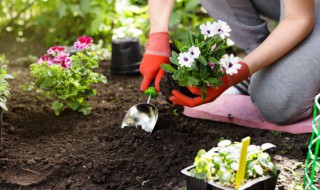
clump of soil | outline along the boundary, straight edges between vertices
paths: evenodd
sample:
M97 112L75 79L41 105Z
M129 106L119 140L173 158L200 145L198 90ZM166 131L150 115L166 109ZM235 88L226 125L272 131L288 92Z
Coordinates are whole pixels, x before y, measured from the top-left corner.
M109 75L109 62L103 62L99 72L106 74L109 83L96 85L98 94L90 101L93 107L92 114L88 116L67 109L57 117L50 108L50 99L38 99L35 91L23 91L23 85L32 81L29 74L28 64L9 64L9 73L14 75L15 79L10 81L12 96L8 103L9 111L4 113L4 147L0 154L0 187L5 190L18 189L100 189L120 190L125 189L131 190L152 189L184 189L184 177L179 171L192 164L199 149L209 149L214 146L222 139L229 139L233 141L240 141L243 137L251 136L252 144L261 144L269 142L278 146L270 152L282 172L277 185L278 190L287 190L289 182L294 181L294 174L285 168L293 169L294 165L299 162L303 163L306 157L308 141L311 134L296 135L246 128L226 123L194 119L183 116L183 107L173 107L161 96L151 101L159 110L159 117L156 127L151 135L143 130L135 128L120 128L123 116L130 107L137 103L146 102L147 97L138 90L142 79L140 75L121 76ZM293 171L303 174L303 167Z
M174 80L172 76L172 74L167 73L166 72L160 82L160 87L162 95L166 98L167 102L171 103L170 99L169 101L170 96L172 96L172 91L175 90L176 90L187 96L192 98L197 96L191 92L190 91L188 88L181 86L178 83L178 81Z

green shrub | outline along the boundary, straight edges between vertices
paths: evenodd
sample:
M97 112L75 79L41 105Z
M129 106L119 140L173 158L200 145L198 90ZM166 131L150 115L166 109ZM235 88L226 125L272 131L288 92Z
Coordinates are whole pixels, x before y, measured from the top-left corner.
M61 111L68 107L81 112L85 115L91 114L91 107L88 101L89 101L90 97L96 95L96 90L90 85L101 82L106 83L106 77L103 75L94 71L99 66L99 62L101 59L101 53L98 48L92 45L88 45L79 51L74 55L69 56L69 54L64 52L64 47L60 46L51 47L48 51L48 55L42 56L37 62L30 65L30 70L31 76L35 77L34 87L39 91L41 95L51 97L53 100L51 107L54 111L56 115L59 115Z
M7 79L12 79L13 77L11 75L7 74L7 69L5 65L2 65L0 69L0 106L3 110L7 111L8 109L6 104L7 102L7 98L9 98L11 94L10 93L10 89L9 85L7 81Z

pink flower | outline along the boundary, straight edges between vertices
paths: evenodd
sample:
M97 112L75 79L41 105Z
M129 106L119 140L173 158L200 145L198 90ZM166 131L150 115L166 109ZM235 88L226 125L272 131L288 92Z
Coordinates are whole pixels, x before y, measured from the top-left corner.
M61 60L61 64L60 62L61 67L65 68L64 69L72 67L71 66L72 59L69 57L64 58L66 59Z
M65 48L62 46L54 46L50 48L47 52L49 54L55 54L56 52L59 53L64 52Z
M70 54L69 53L59 52L57 56L54 57L53 62L56 64L60 64L62 60L67 59L65 58L69 57Z
M210 69L214 69L215 63L211 62L208 63L208 65L212 68Z
M59 54L55 56L53 60L54 63L57 64L61 65L61 67L66 68L64 69L71 67L71 65L72 59L68 56L71 54L67 53L61 52L59 53L57 53Z
M42 56L41 56L36 63L39 64L43 64L41 63L47 62L48 66L52 65L53 63L53 62L52 58L48 55L47 54Z
M74 47L80 50L82 50L86 48L87 48L92 45L92 43L93 39L90 37L88 37L84 35L84 36L78 38L76 42L74 43Z

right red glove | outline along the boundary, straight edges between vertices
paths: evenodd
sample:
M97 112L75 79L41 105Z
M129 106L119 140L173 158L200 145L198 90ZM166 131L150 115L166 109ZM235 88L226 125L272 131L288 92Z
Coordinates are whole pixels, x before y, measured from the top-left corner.
M144 53L142 61L140 65L140 72L143 76L143 80L141 84L140 90L145 91L150 85L153 80L155 81L155 87L158 92L160 91L159 84L161 79L165 72L161 69L160 65L164 63L169 63L169 57L171 56L171 52L169 42L169 34L166 32L156 32L158 33L153 33L149 34L148 42L147 43L145 53Z
M192 87L187 87L193 94L197 95L197 97L191 98L187 96L184 95L176 90L172 91L173 96L172 96L168 99L173 102L174 105L180 105L189 107L193 107L209 102L213 101L218 97L226 90L231 86L232 86L248 78L250 73L247 64L241 61L239 61L241 68L239 69L237 74L229 75L228 74L222 77L223 85L218 86L218 88L208 87L207 90L206 96L207 96L205 100L202 99L202 92L200 88Z

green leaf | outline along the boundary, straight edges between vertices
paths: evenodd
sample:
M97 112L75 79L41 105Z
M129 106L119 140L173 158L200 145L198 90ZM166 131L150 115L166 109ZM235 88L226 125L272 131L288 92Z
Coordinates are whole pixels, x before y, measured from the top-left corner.
M175 40L174 39L174 43L177 49L181 52L182 52L182 47L183 47L181 43L179 42L181 41Z
M177 52L173 51L172 52L172 57L176 59L177 59L178 55L179 56Z
M51 107L55 112L56 115L59 115L63 107L63 104L56 100L56 101L53 102L51 106Z
M181 70L176 70L178 71L173 74L173 79L177 80L181 80L183 77L183 71Z
M270 159L269 155L266 153L261 153L258 158L259 161L261 165L265 166L263 167L268 167L268 162L269 164Z
M170 73L175 73L177 70L172 67L171 65L167 64L161 64L161 67L165 72Z
M186 86L188 84L188 80L185 78L181 78L183 79L180 79L178 84L181 86Z
M86 13L90 10L91 0L81 0L80 3L80 7L83 13Z
M268 163L268 168L271 170L274 175L276 175L278 170L276 166L271 162Z
M69 107L73 110L77 110L79 108L80 104L79 105L78 101L70 101L67 103L68 107Z
M202 65L207 65L208 63L206 59L201 55L199 55L198 59Z
M95 33L99 31L98 30L101 24L103 24L103 20L102 17L97 17L91 22L90 31L91 33Z
M188 34L188 41L193 47L194 45L193 36L191 30Z
M61 18L65 16L66 14L67 7L65 3L64 2L60 2L59 8L58 11L59 18Z
M91 114L91 107L86 107L82 108L78 111L81 111L84 115L88 115Z
M219 84L221 80L216 78L211 77L207 79L210 84Z
M205 77L205 76L207 73L207 66L201 65L200 70L200 75L201 77Z
M218 143L218 147L226 147L232 144L232 142L230 140L226 139L224 140L223 140Z
M270 143L265 143L261 145L261 149L264 151L268 149L276 147L276 146Z
M41 88L45 88L50 87L55 83L51 80L53 79L47 78L46 78L41 82L40 87Z
M189 0L186 5L185 7L185 11L191 11L195 9L196 9L196 8L199 4L200 3L199 0Z
M0 106L3 110L8 111L8 109L6 105L4 104L6 103L0 102Z
M191 84L196 85L198 85L200 81L198 81L200 80L196 78L191 76L189 76L187 77L189 82L191 82ZM193 85L188 85L191 86Z
M208 59L210 63L211 62L218 64L220 63L218 60L213 57L209 57Z
M222 184L226 183L230 183L229 182L232 176L230 172L224 172L221 176L219 180Z
M195 174L195 178L199 179L203 180L201 179L206 179L206 177L207 173L205 172L200 172Z
M175 11L177 12L172 12L170 15L169 23L169 27L172 28L172 27L180 22L181 22L181 12Z
M257 174L262 175L263 175L263 170L261 166L259 165L254 165L253 168Z
M178 65L178 60L177 59L173 57L169 57L170 62L175 65Z

